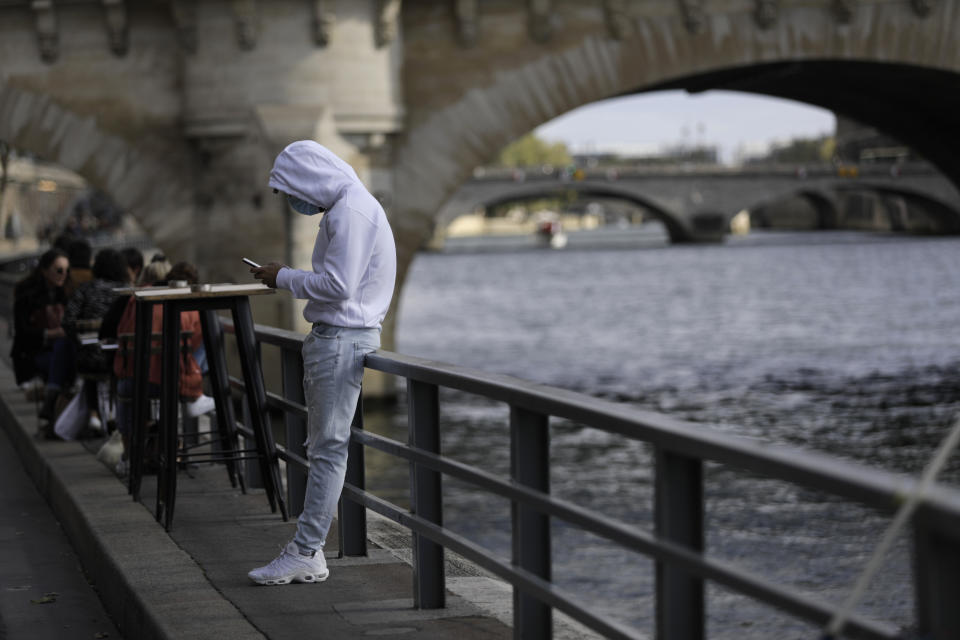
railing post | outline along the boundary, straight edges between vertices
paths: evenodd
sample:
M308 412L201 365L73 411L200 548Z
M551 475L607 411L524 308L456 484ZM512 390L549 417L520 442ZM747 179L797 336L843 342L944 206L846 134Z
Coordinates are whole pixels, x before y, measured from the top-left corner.
M367 556L367 533L366 510L364 506L345 499L341 497L338 507L338 518L340 525L340 544L341 554L347 556ZM364 448L362 444L355 442L351 438L348 448L348 459L345 477L345 482L355 486L361 491L365 489L365 471ZM359 398L352 424L352 428L363 429L362 392Z
M284 398L292 402L303 405L305 401L303 386L303 368L302 357L299 351L285 348L281 351L282 390ZM287 489L287 502L290 515L297 516L302 512L305 495L308 471L297 464L289 462L286 465ZM285 415L286 447L289 452L305 458L307 457L304 444L307 436L307 424L305 419L288 411Z
M413 537L414 576L414 607L422 609L444 608L445 604L445 583L444 550L442 546L414 532ZM436 454L440 453L439 408L438 386L408 379L408 416L409 428L408 441L411 446ZM410 462L411 512L439 526L443 526L442 507L442 489L441 474Z
M939 531L924 519L920 512L914 526L915 604L918 636L925 638L956 638L960 633L960 560L960 538L945 531Z
M659 538L702 552L704 547L703 518L703 468L701 460L684 456L655 447L655 531ZM656 637L661 640L702 640L705 635L704 585L702 579L657 560L656 565Z
M547 416L517 407L511 406L510 422L511 428L511 476L514 482L544 493L549 493L549 432ZM517 502L511 502L512 526L512 563L548 581L552 580L550 516ZM552 637L552 614L551 607L514 587L514 638L535 639Z

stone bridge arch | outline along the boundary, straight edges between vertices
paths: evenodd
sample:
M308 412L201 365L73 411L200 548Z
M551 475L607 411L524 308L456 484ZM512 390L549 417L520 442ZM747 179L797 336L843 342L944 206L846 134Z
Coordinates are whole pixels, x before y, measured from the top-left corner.
M118 205L133 215L157 245L174 255L194 259L196 235L193 225L194 190L184 152L171 148L171 142L139 140L134 144L120 136L105 130L94 116L85 116L66 108L49 95L28 91L0 82L0 138L23 150L72 170L111 196ZM185 161L177 163L178 156Z
M789 191L773 198L768 198L745 205L744 209L750 212L752 222L763 228L774 223L770 218L768 208L792 199L804 200L815 214L816 221L813 227L817 229L858 228L856 220L850 218L856 208L851 206L850 198L860 198L872 203L874 199L885 212L885 219L877 223L887 222L890 230L921 233L960 234L960 213L955 202L947 202L936 194L911 185L902 185L871 181L860 181L852 183L838 181L818 188L805 188Z
M690 232L685 223L673 212L655 200L633 190L597 183L567 182L553 183L517 183L491 197L484 197L480 194L458 191L456 196L447 203L437 217L437 225L444 226L449 224L456 215L481 208L486 209L513 202L533 200L559 196L573 191L582 197L612 199L628 202L641 207L663 223L672 242L681 242L689 239Z
M548 167L526 170L483 169L474 171L474 177L461 185L434 218L440 229L456 216L510 201L529 200L573 192L588 196L611 197L636 203L651 211L666 224L671 242L719 241L729 229L733 217L747 209L760 227L785 224L789 227L825 229L842 228L888 229L934 233L957 233L960 226L960 192L943 176L925 164L901 165L892 173L887 165L864 166L858 173L839 172L833 165L718 167L691 167L682 165L610 169L582 169L574 175Z
M797 192L796 195L807 200L812 206L817 214L819 228L824 229L833 229L837 226L840 216L838 204L835 197L831 194L821 190L804 189Z
M960 183L960 166L948 145L960 135L960 125L953 116L960 108L960 51L953 42L960 29L960 2L852 2L844 0L788 5L762 0L715 9L696 0L652 4L644 3L559 1L522 5L501 0L457 3L457 10L423 0L403 4L404 63L407 127L396 148L395 195L401 281L415 251L430 237L438 211L475 167L489 162L503 146L539 125L577 107L615 96L658 89L681 88L693 91L721 88L768 94L822 106L874 126L910 144L938 166L955 184Z
M859 185L838 185L835 190L841 194L863 190L884 196L894 196L885 202L891 222L891 229L898 230L909 228L906 218L909 214L908 210L894 210L897 200L901 200L912 209L916 210L929 217L936 225L938 232L956 234L960 233L960 214L954 206L931 193L904 186L893 186L886 184L867 183Z

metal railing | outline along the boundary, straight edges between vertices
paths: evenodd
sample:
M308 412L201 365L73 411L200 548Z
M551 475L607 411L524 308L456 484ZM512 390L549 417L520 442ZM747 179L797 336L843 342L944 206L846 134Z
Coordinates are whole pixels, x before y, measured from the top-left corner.
M834 616L838 607L704 554L704 461L714 461L764 476L810 487L890 513L918 486L915 480L809 452L750 441L656 414L574 392L380 350L366 357L366 367L407 379L408 439L407 444L364 431L361 407L355 418L340 516L341 553L349 556L366 554L366 507L404 526L413 532L414 603L419 609L445 606L444 548L452 550L510 583L514 589L514 637L541 638L551 637L551 608L555 608L610 638L641 638L639 631L584 608L575 597L551 582L550 519L557 518L654 559L656 566L656 637L693 640L705 637L705 580L709 580L822 627ZM654 452L654 532L646 532L551 495L549 488L549 417L557 417L651 444ZM913 520L915 624L918 635L938 639L957 637L960 617L960 492L937 484L923 498ZM440 451L439 388L454 389L502 402L510 406L510 480L443 456ZM281 349L282 395L267 393L269 407L284 412L288 446L278 446L278 456L287 462L288 503L295 514L303 503L307 461L302 446L306 428L300 351L302 334L256 325L257 342ZM459 479L512 502L512 562L506 563L483 547L444 527L441 491L443 476ZM370 447L410 462L410 510L403 509L364 490L364 447ZM899 639L902 631L888 623L852 615L842 630L846 637Z

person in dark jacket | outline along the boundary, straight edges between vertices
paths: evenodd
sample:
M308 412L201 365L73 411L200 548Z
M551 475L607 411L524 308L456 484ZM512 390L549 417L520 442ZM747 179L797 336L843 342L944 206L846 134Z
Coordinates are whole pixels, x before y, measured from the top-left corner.
M121 250L121 254L127 262L127 266L129 273L129 279L130 283L137 283L144 265L144 260L143 255L139 250L134 247L128 247Z
M14 288L14 337L11 354L17 384L22 386L38 376L48 383L58 385L57 392L64 381L60 377L60 372L50 370L54 352L68 346L62 323L67 298L63 287L68 276L69 262L66 253L58 249L51 249L42 255L36 268ZM44 410L51 415L57 395L49 393L49 388L44 403Z
M86 329L98 329L98 325L117 296L116 289L129 285L129 274L127 262L120 252L106 247L97 253L92 270L93 279L80 285L68 300L63 319L64 330L71 339L72 353L59 352L60 360L55 359L54 366L67 369L67 379L72 379L77 371L85 373L109 373L111 364L98 344L79 345L78 335ZM87 405L90 409L90 426L96 429L102 426L99 414L97 390L96 385L87 383L84 388L87 398Z
M70 243L67 252L70 265L70 270L68 279L64 286L68 298L71 297L78 287L85 283L90 281L93 277L91 266L91 259L93 254L91 245L85 238L77 238Z

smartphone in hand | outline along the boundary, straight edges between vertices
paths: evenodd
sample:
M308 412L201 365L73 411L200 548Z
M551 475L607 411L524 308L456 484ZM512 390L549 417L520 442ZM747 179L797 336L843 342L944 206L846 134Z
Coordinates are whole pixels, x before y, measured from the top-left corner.
M248 265L254 268L259 268L262 266L261 265L245 257L241 260Z

